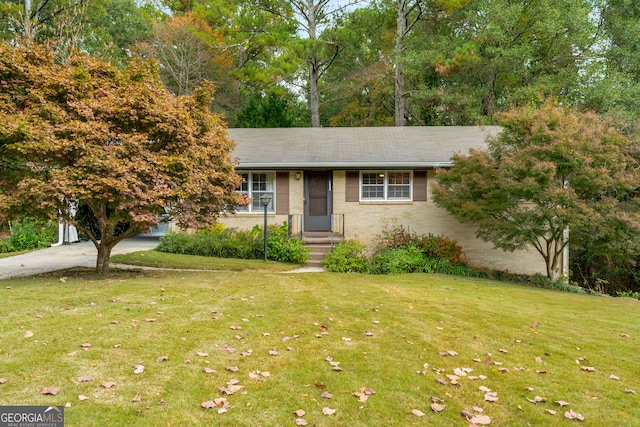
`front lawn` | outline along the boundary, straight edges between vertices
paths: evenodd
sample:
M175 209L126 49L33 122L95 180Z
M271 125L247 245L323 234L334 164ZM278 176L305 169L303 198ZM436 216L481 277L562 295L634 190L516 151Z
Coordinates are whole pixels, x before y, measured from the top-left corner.
M388 276L319 273L289 274L278 271L214 272L139 271L117 273L107 280L69 273L1 281L0 352L0 405L65 405L66 426L130 425L135 426L293 426L297 423L320 426L467 426L462 410L474 416L481 408L494 426L640 425L640 358L640 303L634 300L569 294L483 280L423 274ZM225 397L230 407L218 414L218 408L204 409L201 404ZM564 418L569 411L584 417L584 422ZM41 394L45 387L59 388L57 394ZM444 408L436 413L430 407L437 399Z

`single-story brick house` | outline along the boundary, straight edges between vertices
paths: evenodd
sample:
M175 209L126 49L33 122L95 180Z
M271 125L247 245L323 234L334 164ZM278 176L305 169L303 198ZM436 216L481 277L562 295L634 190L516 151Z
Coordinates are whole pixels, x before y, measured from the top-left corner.
M430 233L449 237L461 244L471 264L521 273L545 273L545 266L541 256L533 249L511 253L498 250L474 237L474 227L457 221L445 210L435 205L431 198L430 189L437 168L452 167L451 157L455 153L467 153L470 148L484 148L486 136L498 133L499 127L400 127L330 128L228 129L229 137L237 144L232 156L238 159L237 172L245 178L240 190L253 198L253 204L238 208L236 212L220 219L226 226L244 229L263 224L264 209L258 198L264 193L270 193L274 200L267 206L269 224L288 222L292 233L309 233L330 232L368 244L387 227L402 225L420 234Z

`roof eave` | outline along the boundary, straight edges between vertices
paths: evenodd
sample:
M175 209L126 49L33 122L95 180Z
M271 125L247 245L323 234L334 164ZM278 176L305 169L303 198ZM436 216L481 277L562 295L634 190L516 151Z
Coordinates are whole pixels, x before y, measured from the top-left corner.
M268 163L256 162L252 163L238 162L237 169L308 169L315 168L338 169L408 169L431 168L448 168L453 166L453 162L407 162L403 163L393 162L378 162L365 164L356 162L342 162L338 163L332 162L315 162L293 163L284 163L278 162Z

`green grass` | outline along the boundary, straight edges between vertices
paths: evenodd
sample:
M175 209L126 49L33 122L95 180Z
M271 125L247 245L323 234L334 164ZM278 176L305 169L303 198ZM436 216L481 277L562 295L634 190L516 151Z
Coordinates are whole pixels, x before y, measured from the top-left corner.
M152 250L153 251L142 251L112 256L109 260L113 263L125 264L158 268L190 269L201 270L247 271L289 271L301 266L297 264L293 264L271 261L270 260L265 264L264 260L251 260L185 255L165 253Z
M389 276L317 273L288 275L278 271L154 272L119 272L104 280L74 272L0 282L0 376L8 381L0 386L0 405L65 405L66 426L132 425L137 426L295 426L294 410L303 409L309 425L326 426L467 426L459 412L481 406L496 426L571 426L579 422L564 419L564 411L571 409L585 417L582 426L640 426L640 396L624 392L626 388L640 392L640 303L634 300L569 294L482 280L424 274ZM226 397L232 406L226 414L201 408L200 403L223 396L219 389L236 377L245 391ZM472 375L485 375L485 380L460 379L460 386L442 385L435 380L464 367L473 369ZM484 402L480 385L498 392L498 402ZM363 387L376 391L365 404L352 395ZM445 410L437 414L430 410L432 395L444 399ZM254 370L271 372L271 376L260 381L248 377ZM58 395L40 395L42 387L59 386ZM535 405L525 399L543 395L548 402ZM341 372L333 371L326 358L340 362ZM323 406L338 410L335 415L322 416ZM137 363L145 366L143 374L133 374ZM569 406L562 409L553 401L568 400ZM439 352L453 350L459 355L442 357ZM488 354L503 365L486 364ZM427 415L419 418L410 413L417 408ZM93 380L77 383L76 379L86 374ZM101 382L116 382L114 388L102 388ZM333 399L320 398L323 390L333 394ZM581 366L594 366L595 372L582 371ZM226 370L226 366L238 366L237 374ZM204 366L217 370L212 374L203 373ZM142 401L130 402L137 392ZM168 356L168 361L156 362L160 356ZM239 354L252 349L250 357ZM90 398L79 402L78 395Z

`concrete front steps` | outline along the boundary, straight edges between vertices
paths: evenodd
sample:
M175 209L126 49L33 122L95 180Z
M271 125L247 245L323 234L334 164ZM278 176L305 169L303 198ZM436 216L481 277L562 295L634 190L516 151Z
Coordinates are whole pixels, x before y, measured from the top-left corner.
M306 264L305 262L305 267L318 267L322 268L322 261L327 253L332 249L335 244L343 240L343 236L330 232L304 232L302 235L302 240L305 246L310 249L309 255Z

